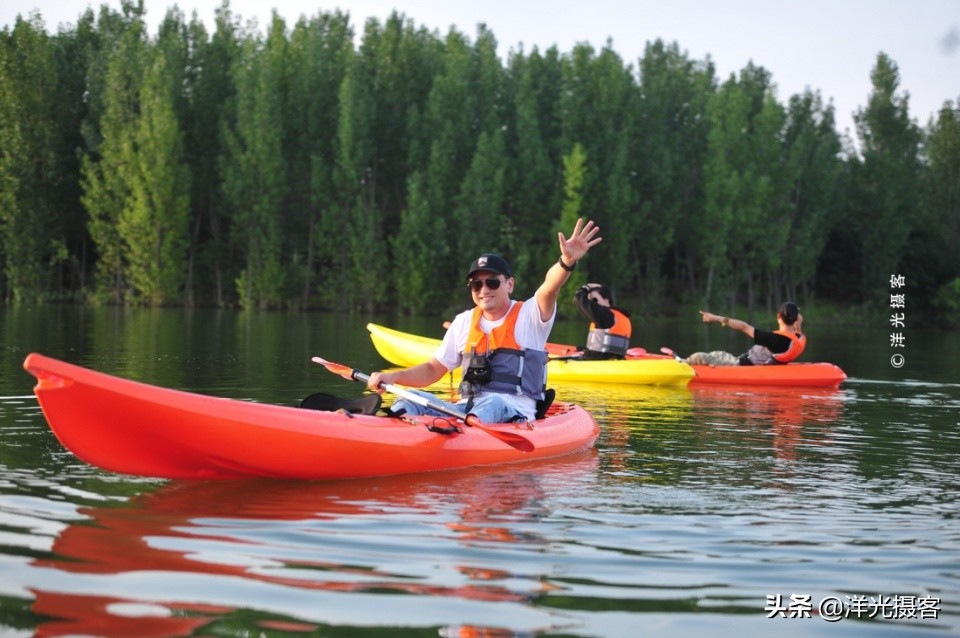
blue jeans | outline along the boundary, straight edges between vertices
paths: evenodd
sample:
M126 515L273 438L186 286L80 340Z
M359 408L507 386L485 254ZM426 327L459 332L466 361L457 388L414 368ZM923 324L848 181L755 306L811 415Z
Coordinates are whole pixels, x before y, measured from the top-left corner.
M507 422L516 417L524 416L505 403L503 396L497 393L485 393L475 400L470 413L474 414L479 420L488 423L502 423ZM391 406L392 411L396 412L403 408L406 415L414 416L421 415L450 416L439 411L399 397ZM466 413L466 403L457 404L441 400L437 396L423 390L410 390L408 391L429 399L433 402L462 413Z

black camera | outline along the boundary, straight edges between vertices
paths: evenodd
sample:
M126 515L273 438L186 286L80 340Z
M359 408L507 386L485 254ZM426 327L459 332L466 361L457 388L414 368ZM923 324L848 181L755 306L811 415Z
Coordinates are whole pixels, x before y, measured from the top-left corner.
M493 372L488 357L485 355L471 354L466 371L464 375L464 380L473 384L484 385L492 382Z

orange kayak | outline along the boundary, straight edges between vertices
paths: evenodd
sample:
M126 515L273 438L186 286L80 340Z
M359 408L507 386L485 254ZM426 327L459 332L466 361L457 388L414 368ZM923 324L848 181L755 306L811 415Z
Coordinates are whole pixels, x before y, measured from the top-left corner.
M825 362L792 362L787 364L781 364L746 366L726 366L692 365L695 375L690 381L691 385L711 384L726 385L785 387L809 387L836 388L848 377L838 365ZM652 354L641 348L631 348L627 354L627 360L673 359L670 355ZM561 354L567 346L560 344L548 344L548 349Z
M723 366L691 365L695 375L689 380L690 384L705 384L786 387L815 387L836 388L848 377L841 368L834 364L823 362L793 362L788 364L749 366ZM627 351L626 360L631 362L646 361L675 361L673 356L651 353L642 348L634 347ZM549 355L556 357L564 357L575 355L578 351L575 346L550 342L546 345ZM607 365L615 365L619 362L607 362Z
M23 367L38 379L34 390L49 426L62 444L81 460L106 470L125 474L174 479L231 479L254 477L305 479L340 479L401 474L515 462L556 456L590 448L599 434L599 426L588 412L574 404L555 403L544 418L529 424L487 424L487 428L515 432L533 443L532 451L521 451L483 430L458 423L460 432L442 433L427 428L439 420L434 416L412 421L370 415L312 410L207 396L123 379L34 353L26 357ZM453 424L453 420L441 419L443 427Z
M696 376L691 380L691 384L757 385L766 386L814 387L837 388L847 377L843 370L834 364L823 362L793 362L788 364L747 366L717 366L693 365Z
M795 361L791 363L761 366L712 366L692 365L695 375L690 381L690 385L754 385L805 388L836 388L847 379L847 375L840 367L831 363L819 362L803 362ZM671 359L669 355L651 354L636 347L632 352L627 352L627 359Z

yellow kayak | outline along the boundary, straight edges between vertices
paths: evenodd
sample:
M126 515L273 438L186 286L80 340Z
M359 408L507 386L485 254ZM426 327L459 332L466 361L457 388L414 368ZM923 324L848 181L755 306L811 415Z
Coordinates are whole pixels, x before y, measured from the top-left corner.
M553 358L547 364L548 381L628 384L639 385L686 385L695 375L693 368L685 363L666 357L655 357L647 359L604 360L579 360L575 358ZM375 348L382 357L394 365L402 367L412 366L428 360L440 344L440 340L399 331L369 322L367 327ZM460 369L453 371L458 380Z

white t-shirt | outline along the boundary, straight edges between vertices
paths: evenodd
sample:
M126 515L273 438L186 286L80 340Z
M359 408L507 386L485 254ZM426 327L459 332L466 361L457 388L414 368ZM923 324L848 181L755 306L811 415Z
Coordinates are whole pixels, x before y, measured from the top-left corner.
M545 350L547 340L552 329L556 316L556 307L547 322L541 321L539 307L535 298L530 298L521 306L516 323L515 336L518 346L538 350ZM462 365L463 354L470 331L473 308L459 314L454 318L443 339L433 356L450 371ZM522 394L515 395L503 395L510 405L527 416L532 420L535 409L535 401ZM509 308L502 318L496 321L489 321L481 315L480 324L482 330L488 333L503 323L509 314ZM517 302L512 300L510 308Z

